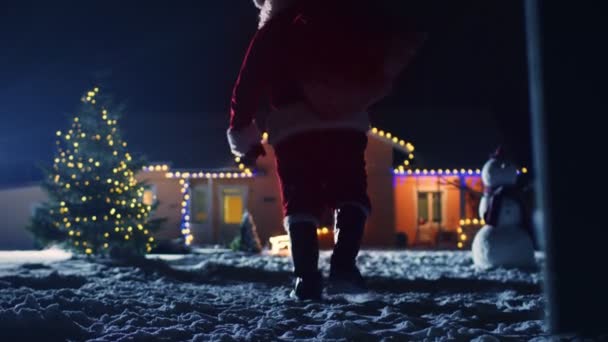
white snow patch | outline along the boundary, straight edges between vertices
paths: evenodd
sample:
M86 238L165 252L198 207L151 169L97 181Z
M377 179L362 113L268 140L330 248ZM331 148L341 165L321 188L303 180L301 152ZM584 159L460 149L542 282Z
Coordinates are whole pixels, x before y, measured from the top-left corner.
M477 341L526 340L547 337L542 318L544 308L538 271L511 269L478 270L473 265L470 252L363 251L358 259L362 272L368 279L371 290L368 294L327 296L323 302L297 301L288 297L292 284L290 258L265 255L251 255L220 250L201 254L174 256L154 255L151 259L164 259L171 267L159 267L156 260L151 267L137 268L78 257L52 260L42 252L32 253L24 260L5 258L10 261L0 271L0 330L5 340L63 340L120 341L141 340L208 341L327 340L338 341L356 340L375 341L473 340ZM320 267L326 275L329 267L329 252L321 252ZM542 266L543 258L537 254L537 260Z
M34 263L51 262L64 261L69 259L73 256L70 252L57 248L52 248L40 251L32 251L28 250L24 251L0 251L0 264L17 264Z

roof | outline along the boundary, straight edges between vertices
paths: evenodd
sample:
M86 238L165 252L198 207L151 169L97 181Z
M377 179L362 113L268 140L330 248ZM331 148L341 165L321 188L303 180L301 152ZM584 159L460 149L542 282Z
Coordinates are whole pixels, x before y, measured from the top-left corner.
M373 126L367 135L389 145L397 151L407 155L405 162L393 170L394 175L399 176L481 176L481 170L468 168L437 168L429 169L411 168L409 161L414 159L414 154L415 148L412 143L396 136L390 132L382 130ZM214 169L172 169L169 163L158 163L152 164L143 168L143 172L164 172L167 178L240 178L253 178L256 174L242 164L238 164L240 160L236 158L237 167ZM262 142L267 142L268 138L268 133L263 133L262 138ZM529 169L522 167L517 173L527 173Z
M29 188L34 187L39 187L42 185L41 182L31 181L27 181L29 182L24 182L13 184L0 184L0 191L12 190Z
M373 127L368 133L368 135L381 141L392 146L396 150L402 152L406 154L413 154L415 149L413 144L400 138L389 132ZM413 157L409 158L413 160Z
M153 172L164 173L165 178L175 178L188 179L205 178L210 179L221 178L219 179L228 178L252 178L256 174L249 169L244 167L244 165L239 168L234 167L210 169L172 169L169 163L155 163L143 167L141 171L148 172Z

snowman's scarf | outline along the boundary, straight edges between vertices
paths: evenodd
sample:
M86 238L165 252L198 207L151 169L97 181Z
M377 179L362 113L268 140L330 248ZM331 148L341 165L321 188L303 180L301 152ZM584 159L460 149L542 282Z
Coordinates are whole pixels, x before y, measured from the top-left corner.
M500 210L505 196L503 191L504 187L501 186L492 188L485 192L488 197L488 207L484 217L486 224L496 227L498 224L500 214Z

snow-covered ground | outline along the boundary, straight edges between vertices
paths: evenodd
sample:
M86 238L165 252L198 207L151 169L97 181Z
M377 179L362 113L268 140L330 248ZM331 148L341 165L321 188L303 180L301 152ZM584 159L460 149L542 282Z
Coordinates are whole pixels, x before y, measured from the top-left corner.
M57 340L128 341L268 341L279 340L420 341L454 340L497 341L545 340L546 336L542 319L544 307L538 271L504 270L479 271L473 267L470 252L376 251L365 251L360 254L359 262L372 290L368 295L326 297L324 302L299 302L288 297L291 289L291 259L267 255L253 256L221 250L213 250L185 256L150 256L154 259L164 259L171 267L159 262L138 268L79 258L60 252L0 253L0 336L2 341ZM321 268L328 274L328 251L321 254ZM538 264L543 262L542 256L537 255Z

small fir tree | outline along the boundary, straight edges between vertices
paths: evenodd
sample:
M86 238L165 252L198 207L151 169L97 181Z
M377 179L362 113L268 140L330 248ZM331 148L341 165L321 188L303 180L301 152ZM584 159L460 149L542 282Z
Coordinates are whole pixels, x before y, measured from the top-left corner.
M242 251L252 253L260 253L262 249L261 243L258 235L256 226L250 213L249 212L245 212L242 219L240 229L240 234L230 243L230 248L235 251Z
M145 203L144 197L145 185L135 179L135 172L143 167L143 158L136 158L127 151L127 144L123 139L117 124L124 110L124 106L115 106L108 96L101 95L97 87L82 97L82 104L77 114L73 117L70 129L56 132L57 140L57 148L52 169L47 170L43 186L48 195L49 200L36 210L29 228L42 244L58 243L78 253L86 254L141 255L152 250L155 243L152 233L158 229L162 220L150 219L154 209L152 203Z

